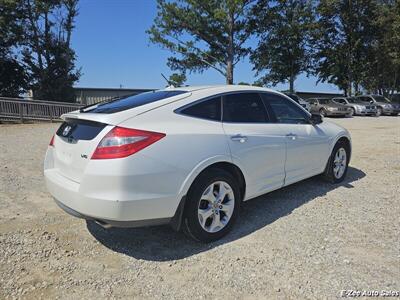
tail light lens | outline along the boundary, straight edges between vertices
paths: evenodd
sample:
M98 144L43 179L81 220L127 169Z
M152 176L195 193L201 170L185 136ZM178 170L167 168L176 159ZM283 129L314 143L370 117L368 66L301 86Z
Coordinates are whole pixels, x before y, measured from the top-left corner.
M54 139L55 135L53 135L50 141L49 146L55 147L54 146Z
M92 156L91 159L108 159L121 158L126 157L135 153L145 148L159 140L165 136L165 134L161 133L125 128L121 127L114 127L107 135L103 137Z

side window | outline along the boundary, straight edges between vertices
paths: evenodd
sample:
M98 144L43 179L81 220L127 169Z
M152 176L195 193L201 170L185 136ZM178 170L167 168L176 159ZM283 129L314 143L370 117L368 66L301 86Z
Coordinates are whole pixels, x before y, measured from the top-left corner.
M217 121L221 121L221 97L217 97L197 103L181 110L181 113L187 115L200 118L212 120Z
M342 99L334 99L334 103L335 102L343 104L346 104L346 102Z
M238 93L236 94L231 94L224 97L223 104L223 120L227 122L252 123L265 123L269 121L265 107L261 100L260 96L256 93Z
M278 95L273 94L269 94L263 93L262 96L264 102L267 107L271 110L275 117L277 123L294 124L309 124L309 118L308 114L299 107L293 103L286 99Z

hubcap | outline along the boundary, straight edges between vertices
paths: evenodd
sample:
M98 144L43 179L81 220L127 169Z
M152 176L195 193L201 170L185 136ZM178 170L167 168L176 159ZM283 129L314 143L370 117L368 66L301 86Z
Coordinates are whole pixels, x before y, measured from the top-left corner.
M333 172L336 179L340 179L343 175L346 169L347 165L347 156L346 152L344 148L339 148L336 153L335 156L334 161Z
M229 222L234 210L234 194L233 190L229 184L223 181L217 181L208 186L203 193L201 198L199 202L198 211L198 217L200 224L204 230L208 232L213 233L217 232L224 228Z

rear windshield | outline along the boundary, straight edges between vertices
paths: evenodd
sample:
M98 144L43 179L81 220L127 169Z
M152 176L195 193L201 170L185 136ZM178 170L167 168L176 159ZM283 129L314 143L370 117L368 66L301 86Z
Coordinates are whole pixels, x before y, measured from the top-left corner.
M185 93L187 91L155 91L138 94L139 95L130 96L98 104L90 107L85 108L80 112L101 113L113 113L122 111L137 107L154 102L178 95Z

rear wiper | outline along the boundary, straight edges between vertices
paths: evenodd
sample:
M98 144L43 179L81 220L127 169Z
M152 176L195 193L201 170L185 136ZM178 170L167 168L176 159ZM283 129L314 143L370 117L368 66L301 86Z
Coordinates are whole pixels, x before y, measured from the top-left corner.
M123 96L119 96L111 98L107 100L100 101L100 102L88 105L80 108L79 111L80 112L88 112L93 109L98 108L96 107L102 106L106 104L111 103L118 100L128 97L132 95L127 95Z

